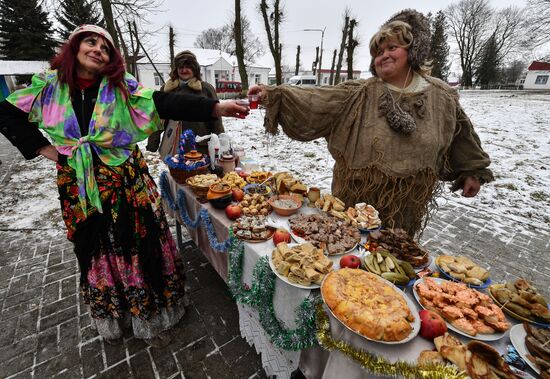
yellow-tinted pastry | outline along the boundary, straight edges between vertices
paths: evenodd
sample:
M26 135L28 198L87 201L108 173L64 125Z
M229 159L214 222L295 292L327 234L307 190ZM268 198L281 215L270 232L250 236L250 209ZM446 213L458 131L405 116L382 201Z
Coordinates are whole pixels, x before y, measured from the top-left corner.
M400 341L406 338L412 331L411 323L415 319L402 295L376 275L357 269L345 268L328 274L321 288L324 300L336 317L349 327L362 335L375 340L392 341Z

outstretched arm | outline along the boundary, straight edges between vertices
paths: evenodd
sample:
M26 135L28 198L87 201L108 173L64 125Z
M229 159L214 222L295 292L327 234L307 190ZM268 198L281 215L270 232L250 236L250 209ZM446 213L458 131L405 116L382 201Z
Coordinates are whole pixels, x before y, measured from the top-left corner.
M226 101L221 103L217 100L211 99L205 97L182 93L170 93L157 91L153 93L153 99L158 113L161 119L167 119L187 121L209 121L221 117L238 117L239 115L248 113L248 107L237 104L235 101Z

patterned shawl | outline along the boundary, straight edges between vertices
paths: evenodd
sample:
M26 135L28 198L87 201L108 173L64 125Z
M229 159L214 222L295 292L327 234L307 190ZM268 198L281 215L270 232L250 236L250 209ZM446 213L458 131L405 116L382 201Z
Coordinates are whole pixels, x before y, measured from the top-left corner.
M69 87L59 81L56 70L33 75L31 86L12 93L7 99L10 103L29 114L29 121L35 123L48 134L60 154L68 155L68 165L76 171L80 203L84 214L87 215L86 196L93 207L102 212L101 199L94 175L92 147L104 164L111 166L118 166L127 160L137 143L162 126L152 98L154 90L145 88L126 72L122 88L111 85L105 76L101 82L95 106L88 128L88 134L83 137L72 105Z

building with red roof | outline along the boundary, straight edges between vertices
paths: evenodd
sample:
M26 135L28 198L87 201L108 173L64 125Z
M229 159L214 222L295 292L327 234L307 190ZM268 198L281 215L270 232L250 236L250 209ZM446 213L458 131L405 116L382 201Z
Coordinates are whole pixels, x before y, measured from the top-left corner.
M528 68L527 74L524 81L523 86L524 89L535 90L550 90L550 62L533 61Z

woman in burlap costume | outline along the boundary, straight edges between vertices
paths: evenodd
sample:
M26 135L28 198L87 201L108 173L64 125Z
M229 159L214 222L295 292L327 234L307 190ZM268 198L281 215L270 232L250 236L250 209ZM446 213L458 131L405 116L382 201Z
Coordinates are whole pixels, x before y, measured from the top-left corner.
M453 181L452 190L463 189L463 195L469 197L476 196L481 184L494 179L489 169L490 159L483 150L479 139L458 100L458 94L441 80L430 77L428 66L430 33L429 24L423 15L413 10L405 10L393 16L373 37L370 44L372 79L349 81L333 87L307 88L285 85L274 87L252 86L248 94L259 94L266 109L265 126L268 133L277 134L279 124L290 138L305 142L324 137L335 162L331 192L351 207L358 202L366 202L376 207L385 226L404 228L411 236L421 232L435 203L434 198L440 189L440 181Z

